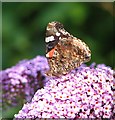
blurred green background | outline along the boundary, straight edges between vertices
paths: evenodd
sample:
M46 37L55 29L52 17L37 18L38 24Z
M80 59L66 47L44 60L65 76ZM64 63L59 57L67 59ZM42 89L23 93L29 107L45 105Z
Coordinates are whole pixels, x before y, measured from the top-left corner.
M103 63L112 67L114 67L113 60L113 54L115 54L115 50L113 45L113 4L111 3L100 3L102 2L96 3L75 3L53 2L55 3L47 2L43 2L19 3L15 2L7 3L3 2L5 3L2 3L2 31L3 55L2 57L3 61L2 65L3 69L5 69L14 65L19 61L25 59L31 59L38 55L45 55L45 41L44 43L45 35L45 30L48 23L49 22L54 21L58 21L64 24L65 29L73 35L81 39L88 44L92 52L92 58L90 62L87 64L89 64L93 62L99 63ZM2 114L7 117L12 117L18 110L18 108L14 109L9 108L9 109Z

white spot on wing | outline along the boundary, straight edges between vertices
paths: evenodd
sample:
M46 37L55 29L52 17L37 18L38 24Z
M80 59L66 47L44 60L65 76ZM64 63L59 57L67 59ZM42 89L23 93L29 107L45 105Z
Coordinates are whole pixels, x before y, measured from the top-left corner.
M51 41L52 41L56 40L54 38L54 36L49 36L51 37L46 37L45 42L47 43Z
M61 37L58 38L61 39Z
M56 36L60 36L60 33L58 32L56 32Z
M46 57L49 57L49 53L48 54L47 52Z

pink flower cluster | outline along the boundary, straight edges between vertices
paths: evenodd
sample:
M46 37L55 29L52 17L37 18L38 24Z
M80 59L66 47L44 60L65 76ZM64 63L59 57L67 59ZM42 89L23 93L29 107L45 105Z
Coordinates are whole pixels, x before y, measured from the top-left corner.
M67 75L59 77L60 78L54 77L47 77L48 81L45 86L44 88L38 90L35 94L31 102L27 103L23 106L22 110L20 110L18 114L15 114L15 120L21 119L22 120L26 118L34 119L39 118L67 118L71 119L84 118L109 118L114 119L114 99L113 95L114 87L114 83L113 70L109 67L105 66L104 64L100 64L95 67L94 63L92 65L88 67L84 65L83 65L67 74Z
M34 94L36 91L44 86L46 81L45 82L45 77L44 72L48 70L49 68L46 57L38 56L36 58L29 60L25 60L21 61L16 65L10 68L5 69L7 70L0 71L0 85L2 85L2 98L3 108L4 106L6 107L10 105L14 106L21 104L19 103L23 104L24 101L28 101L29 102L34 95Z

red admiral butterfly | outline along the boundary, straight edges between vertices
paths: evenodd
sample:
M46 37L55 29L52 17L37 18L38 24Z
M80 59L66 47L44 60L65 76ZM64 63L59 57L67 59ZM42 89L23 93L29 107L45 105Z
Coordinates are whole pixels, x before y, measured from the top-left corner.
M88 62L91 58L91 52L89 48L84 42L77 38L73 36L66 31L61 23L57 22L54 21L54 22L49 23L46 30L46 36L45 40L46 46L46 57L47 57L50 68L50 69L47 74L47 75L52 76L59 76L63 74L67 74L69 71L78 67L83 63Z

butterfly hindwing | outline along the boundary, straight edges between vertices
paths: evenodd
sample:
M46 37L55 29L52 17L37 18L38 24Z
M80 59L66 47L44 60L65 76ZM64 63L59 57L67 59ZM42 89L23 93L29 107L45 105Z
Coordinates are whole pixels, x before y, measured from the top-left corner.
M65 74L66 74L71 70L80 66L81 64L89 61L91 57L91 52L89 48L84 42L79 39L75 37L74 37L64 29L62 24L58 22L52 22L48 24L46 31L46 37L45 41L46 45L46 57L47 57L50 68L50 69L47 74L48 75L55 76L59 76Z

